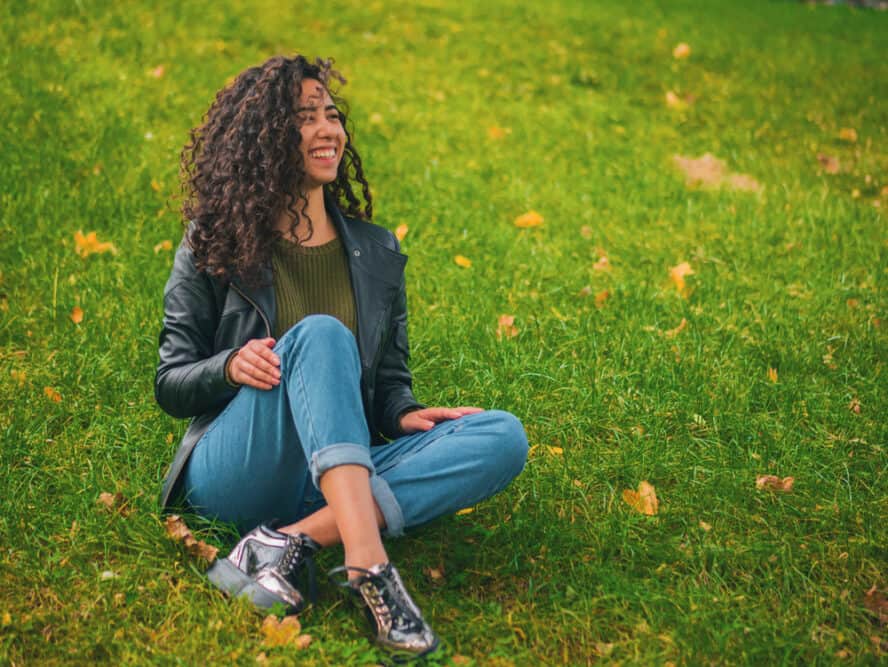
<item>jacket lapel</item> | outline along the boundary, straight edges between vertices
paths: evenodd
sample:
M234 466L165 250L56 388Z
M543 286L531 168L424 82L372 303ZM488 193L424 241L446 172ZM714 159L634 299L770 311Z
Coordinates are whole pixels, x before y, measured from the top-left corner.
M259 287L249 287L237 280L232 280L232 287L256 307L265 320L265 324L268 329L267 336L273 336L276 319L276 305L273 280L273 273L270 267L265 267L260 270L260 276Z
M358 345L362 363L365 369L372 368L382 335L383 319L401 287L407 256L378 242L368 233L371 229L371 224L358 220L346 220L333 202L328 199L327 206L347 256L357 313Z

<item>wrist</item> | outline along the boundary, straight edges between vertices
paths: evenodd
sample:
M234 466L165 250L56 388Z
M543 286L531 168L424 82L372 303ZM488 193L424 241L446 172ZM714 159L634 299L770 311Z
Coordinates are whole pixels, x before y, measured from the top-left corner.
M231 365L239 350L235 350L227 359L224 367L224 377L226 382L230 387L235 388L239 388L241 385L233 380L231 373Z

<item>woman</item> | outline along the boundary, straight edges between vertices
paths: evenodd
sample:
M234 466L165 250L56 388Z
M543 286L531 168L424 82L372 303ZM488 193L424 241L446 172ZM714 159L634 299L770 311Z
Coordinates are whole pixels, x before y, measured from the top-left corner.
M234 523L244 536L228 556L215 562L207 574L227 594L247 596L260 608L283 604L293 613L302 609L301 574L318 548L343 543L348 587L365 606L381 645L420 654L436 649L438 642L387 556L380 535L399 536L405 529L481 501L505 487L523 469L528 446L522 424L509 413L466 407L425 407L414 398L408 360L404 257L392 233L371 223L372 199L360 159L347 132L343 105L329 87L341 79L329 61L276 57L243 72L219 94L183 152L186 199L182 212L190 222L166 286L155 394L160 405L173 416L193 418L164 482L162 505L186 504L202 515Z

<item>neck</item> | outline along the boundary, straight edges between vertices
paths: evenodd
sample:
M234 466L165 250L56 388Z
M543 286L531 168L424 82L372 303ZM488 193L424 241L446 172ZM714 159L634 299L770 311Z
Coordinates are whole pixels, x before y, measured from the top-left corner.
M298 219L298 224L296 230L296 239L291 233L291 222L294 217L292 213L285 209L281 214L278 221L277 228L285 238L291 241L296 241L307 246L314 246L326 243L336 237L336 231L327 213L322 187L318 187L306 192L307 204L304 211L300 200L295 206ZM312 233L309 238L309 222L310 217Z

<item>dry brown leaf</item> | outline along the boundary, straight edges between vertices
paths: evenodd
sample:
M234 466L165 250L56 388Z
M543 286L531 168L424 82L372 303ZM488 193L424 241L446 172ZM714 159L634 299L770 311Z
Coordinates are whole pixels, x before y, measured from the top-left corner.
M849 410L856 414L861 414L861 403L857 397L853 397L848 406Z
M429 578L435 581L443 580L444 576L444 571L443 566L436 568L425 568L425 572Z
M727 180L727 184L730 189L743 191L758 192L762 190L761 184L754 178L748 174L732 173Z
M726 164L709 152L698 158L693 158L680 155L673 156L674 163L685 175L687 186L716 187L721 184L727 173Z
M499 316L496 334L498 340L502 340L504 338L515 338L518 334L518 329L514 325L514 316L512 315L504 314Z
M301 632L301 624L296 616L291 615L285 616L281 621L275 615L267 615L261 626L261 630L263 637L263 644L270 647L275 647L284 646L294 642L299 636Z
M407 234L409 230L408 226L405 224L399 224L396 228L394 233L398 241L403 241Z
M82 257L86 257L91 254L99 254L109 252L116 254L117 250L113 243L109 242L99 242L95 230L84 235L80 229L74 234L75 248L75 252Z
M51 387L47 386L44 389L44 393L47 398L51 401L57 403L61 402L62 398L59 392L55 389Z
M667 107L680 111L684 110L688 107L688 103L677 95L674 91L670 90L665 93L665 102Z
M154 253L156 254L162 251L168 251L172 250L173 245L171 240L166 239L160 242L155 245L153 249Z
M673 338L683 331L687 326L687 322L686 318L682 318L680 322L675 328L665 331L664 334L667 338Z
M544 222L544 218L537 212L532 210L515 218L514 223L515 226L521 228L528 228L540 226Z
M875 617L879 624L883 626L888 625L888 600L883 593L878 590L875 584L866 592L864 599L864 605Z
M110 511L119 513L125 516L131 514L131 509L128 505L126 499L120 491L115 493L101 492L96 501L98 505Z
M82 322L84 315L84 311L80 307L75 306L72 310L69 316L72 322L78 324Z
M580 230L580 235L585 239L591 238L593 231L590 225L583 225ZM886 191L888 191L888 186L886 186Z
M312 635L306 634L300 634L296 639L294 643L297 650L303 650L307 648L312 643L313 639Z
M687 288L685 278L690 275L695 275L694 271L688 262L682 262L671 268L669 272L669 276L679 293L683 296L687 296Z
M777 383L778 379L778 370L772 367L769 367L767 373L768 380L772 383Z
M190 530L181 517L177 515L168 515L165 520L166 531L169 537L175 541L182 542L189 554L193 556L211 563L215 560L219 549L194 538Z
M454 262L459 266L463 268L471 268L472 264L471 260L464 256L460 255L456 255L454 258Z
M712 528L711 524L708 523L704 521L700 520L698 526L705 532L709 532Z
M857 142L858 137L856 129L852 128L841 128L839 132L839 138L844 141L851 143Z
M658 510L659 504L654 487L648 482L643 480L639 483L638 490L625 489L622 493L623 500L637 511L643 514L652 516L657 514Z
M165 73L165 67L162 65L160 65L150 70L150 76L154 78L159 79L163 77Z
M831 174L837 174L840 170L840 164L838 158L834 156L818 153L817 158L824 172Z
M451 656L451 661L455 666L460 667L471 664L472 663L472 659L466 656L460 654L456 654Z
M676 59L684 59L690 56L691 50L687 43L680 43L674 47L673 52L673 57Z
M612 268L608 258L605 254L599 257L599 258L592 267L594 271L603 272L609 272Z
M597 293L594 298L594 303L597 309L604 308L603 307L610 296L610 291L605 289Z
M766 490L774 492L782 492L787 493L792 491L794 483L794 477L787 477L781 478L774 475L761 475L756 478L756 488L759 490Z
M585 297L589 297L592 293L592 287L589 285L587 285L582 288L578 291L578 296Z

